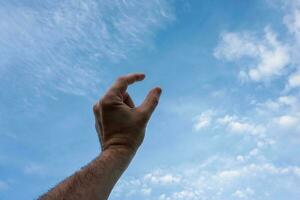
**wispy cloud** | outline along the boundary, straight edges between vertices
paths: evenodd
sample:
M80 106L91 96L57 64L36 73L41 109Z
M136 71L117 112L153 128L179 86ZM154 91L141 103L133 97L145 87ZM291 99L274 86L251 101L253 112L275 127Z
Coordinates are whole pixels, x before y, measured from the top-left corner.
M209 127L211 124L214 113L212 110L207 110L209 111L203 112L199 115L196 117L195 118L195 122L194 127L195 131L199 131L204 128Z
M256 193L249 187L248 187L245 189L238 190L233 193L233 196L240 199L248 199L250 198L251 200L251 196L253 199L253 195Z
M83 95L90 93L97 87L102 79L102 66L109 62L116 62L121 59L125 59L134 51L149 44L154 33L173 17L169 4L165 0L151 1L107 1L83 0L69 1L46 1L42 4L29 5L25 2L7 1L1 3L0 12L0 75L2 80L6 80L9 87L31 89L43 94L52 89L72 94ZM11 85L7 81L18 80Z
M46 175L47 171L46 167L40 164L31 162L32 163L27 164L24 168L24 173L28 175Z

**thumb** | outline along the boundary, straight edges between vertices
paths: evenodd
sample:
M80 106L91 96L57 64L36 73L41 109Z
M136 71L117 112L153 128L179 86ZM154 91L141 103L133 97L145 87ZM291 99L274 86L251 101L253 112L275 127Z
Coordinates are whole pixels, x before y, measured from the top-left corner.
M162 91L161 88L157 87L153 89L152 89L148 94L143 102L139 108L142 112L146 114L148 118L149 118L155 109L159 101L160 96Z

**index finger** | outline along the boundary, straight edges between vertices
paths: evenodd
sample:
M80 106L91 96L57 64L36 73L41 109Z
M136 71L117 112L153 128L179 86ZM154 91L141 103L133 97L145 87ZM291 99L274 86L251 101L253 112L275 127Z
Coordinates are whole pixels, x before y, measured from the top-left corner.
M130 74L123 76L119 77L113 85L110 90L116 92L118 92L125 93L128 86L138 81L142 81L145 77L145 74L139 73L133 73L135 74Z

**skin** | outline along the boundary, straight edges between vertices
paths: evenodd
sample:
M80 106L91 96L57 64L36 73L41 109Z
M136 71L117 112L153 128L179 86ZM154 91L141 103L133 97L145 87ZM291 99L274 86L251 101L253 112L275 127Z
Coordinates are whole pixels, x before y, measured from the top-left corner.
M116 183L128 166L143 141L147 124L158 103L161 91L158 87L151 90L141 105L136 107L130 96L126 91L128 86L138 81L142 81L146 76L143 74L130 74L125 76L119 77L116 81L100 101L95 104L93 108L96 123L96 128L101 145L102 151L94 160L71 176L60 183L38 199L43 200L100 200L104 200L108 199L110 193Z

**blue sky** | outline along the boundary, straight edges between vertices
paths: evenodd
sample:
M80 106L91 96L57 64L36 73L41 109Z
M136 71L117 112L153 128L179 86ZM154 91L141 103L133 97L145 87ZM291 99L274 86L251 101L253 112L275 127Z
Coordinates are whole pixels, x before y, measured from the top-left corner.
M223 0L146 0L120 0L80 0L68 1L0 0L0 199L34 199L97 156L100 150L94 126L92 106L117 76L132 72L146 72L146 80L131 87L129 91L138 105L151 87L162 86L163 92L160 103L149 124L144 144L112 193L110 200L129 199L163 200L246 199L300 199L300 173L299 147L300 143L300 69L299 65L300 35L300 0L255 0L251 1Z

